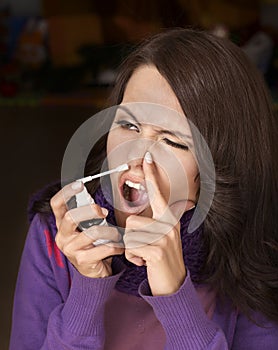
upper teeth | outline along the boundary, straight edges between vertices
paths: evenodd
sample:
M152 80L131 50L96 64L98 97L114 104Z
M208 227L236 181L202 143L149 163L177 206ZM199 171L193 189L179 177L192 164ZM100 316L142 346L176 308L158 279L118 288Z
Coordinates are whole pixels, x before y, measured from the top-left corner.
M141 191L145 190L145 188L142 184L138 183L135 183L129 180L126 180L125 183L127 185L130 187L134 188L138 190L143 190Z

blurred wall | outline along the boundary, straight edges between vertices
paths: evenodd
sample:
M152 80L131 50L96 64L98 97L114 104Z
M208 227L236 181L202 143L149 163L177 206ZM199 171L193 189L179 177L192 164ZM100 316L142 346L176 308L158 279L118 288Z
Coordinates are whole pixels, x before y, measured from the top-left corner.
M28 16L32 15L36 16L41 15L42 11L42 0L2 0L0 4L1 7L8 7L11 12L12 15L17 16Z

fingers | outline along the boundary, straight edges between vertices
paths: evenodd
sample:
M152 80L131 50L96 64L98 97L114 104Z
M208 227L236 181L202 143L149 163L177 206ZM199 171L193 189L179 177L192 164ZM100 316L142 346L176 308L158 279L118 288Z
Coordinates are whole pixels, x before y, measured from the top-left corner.
M67 185L64 187L51 198L50 203L52 209L56 219L56 224L58 228L61 221L68 209L66 204L70 199L72 197L83 190L84 185L81 181L77 181Z
M93 240L88 237L84 234L80 233L77 237L66 244L64 246L62 249L63 253L67 256L70 261L74 260L77 261L78 265L83 265L92 264L93 262L97 262L106 258L109 256L120 254L124 251L121 247L114 246L108 245L93 246Z
M155 243L151 244L145 244L143 237L138 235L137 238L139 240L134 240L131 236L129 242L129 248L126 248L125 253L127 260L133 259L133 261L136 256L138 262L142 262L146 265L151 265L156 264L163 261L168 254L168 249L172 250L172 255L178 254L179 250L179 241L174 239L178 236L178 231L172 230L170 234L162 237L159 237ZM175 247L175 249L172 249L173 244ZM174 245L173 242L177 242Z
M68 210L67 203L72 197L83 190L84 185L78 181L66 186L51 199L51 206L56 219L56 224L58 229L55 240L58 247L81 274L95 278L110 276L112 272L110 256L121 254L124 252L123 245L120 241L121 237L116 228L104 225L102 226L95 225L81 232L77 231L77 227L80 222L86 221L92 219L103 219L108 215L108 210L96 204L93 204ZM93 244L102 241L102 242L109 241L109 244L95 245Z
M154 244L160 240L163 236L169 234L173 228L173 225L155 220L151 218L142 217L134 215L127 217L125 234L123 238L126 249L148 245Z
M65 247L65 252L68 259L76 268L80 273L86 276L94 278L105 277L111 275L112 271L111 267L111 263L112 259L109 258L112 256L122 254L124 250L121 248L114 247L110 247L105 245L94 247L91 244L91 248L87 249L76 249L76 247L69 245Z
M59 248L80 273L89 277L97 278L109 276L112 272L111 265L111 259L106 259L112 256L121 254L124 252L123 245L119 241L121 237L116 228L105 226L95 226L83 232L74 233L66 239L59 230L56 236L56 243ZM109 239L114 242L104 245L94 246L93 242L101 238ZM84 233L89 230L91 232Z
M138 266L143 266L143 265L147 266L147 261L151 260L150 259L151 254L153 250L154 249L150 247L152 246L146 246L143 250L139 248L127 249L125 251L125 256L127 260L133 263Z
M93 243L99 240L105 241L109 241L109 244L107 243L109 246L113 246L122 247L123 245L122 243L118 243L121 241L122 237L121 235L115 227L101 226L95 225L84 231L82 233L90 239L91 239L92 243Z
M170 225L168 226L163 228L163 230L168 233L167 234L163 234L159 232L155 232L153 233L137 230L139 231L126 233L123 238L124 242L125 249L128 250L132 250L140 248L144 248L148 246L159 246L164 244L163 241L167 243L167 240L175 239L179 240L179 231L175 228L173 229Z
M155 174L155 167L152 156L150 152L146 152L144 159L143 165L143 169L145 176L145 180L148 194L150 199L150 203L152 210L153 214L153 218L157 220L161 219L167 209L167 203L162 195L157 182Z
M70 235L71 235L73 231L76 231L76 229L79 223L90 219L96 219L103 218L103 219L107 216L108 212L107 209L103 208L96 204L91 204L91 205L75 208L66 212L61 220L59 226L58 224L59 231L61 231L65 236Z

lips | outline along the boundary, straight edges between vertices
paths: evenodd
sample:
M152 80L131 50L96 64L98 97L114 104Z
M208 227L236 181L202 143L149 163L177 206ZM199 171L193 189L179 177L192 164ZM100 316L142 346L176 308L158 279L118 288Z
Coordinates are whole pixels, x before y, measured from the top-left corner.
M144 186L138 183L134 183L129 180L127 180L124 184L122 188L122 195L127 202L128 202L131 207L140 206L144 204L148 199L148 196Z
M149 198L147 193L144 179L137 176L131 173L124 173L120 179L119 185L119 189L121 204L121 209L125 212L132 214L137 214L143 211L149 204Z

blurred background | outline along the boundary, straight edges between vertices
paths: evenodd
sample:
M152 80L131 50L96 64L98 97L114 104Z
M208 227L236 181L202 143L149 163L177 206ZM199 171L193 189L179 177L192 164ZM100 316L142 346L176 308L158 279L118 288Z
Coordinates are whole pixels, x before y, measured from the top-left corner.
M98 111L108 106L107 99L113 87L119 63L143 38L164 28L192 26L210 31L216 35L229 38L242 48L263 74L272 94L274 105L277 111L278 93L278 0L221 0L79 0L0 0L0 138L1 142L0 153L2 161L1 171L2 193L1 211L2 231L0 237L0 350L8 350L13 295L20 258L28 227L26 208L30 195L47 184L60 179L60 168L64 151L68 141L76 129L87 119Z

